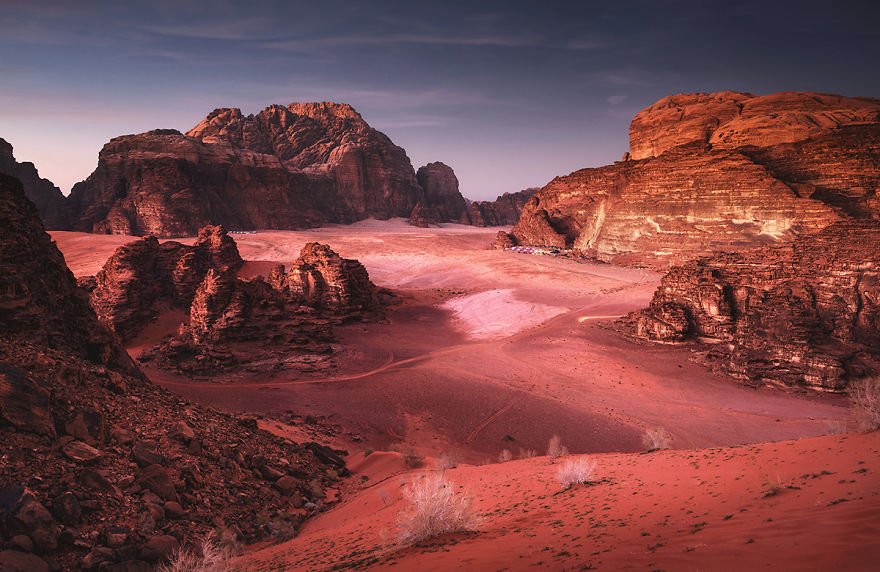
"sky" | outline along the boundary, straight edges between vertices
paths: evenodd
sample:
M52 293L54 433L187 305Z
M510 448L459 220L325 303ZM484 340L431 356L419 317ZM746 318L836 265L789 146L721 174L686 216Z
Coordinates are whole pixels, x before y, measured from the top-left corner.
M414 167L441 160L454 168L465 197L488 200L502 193L545 184L555 176L618 160L628 148L628 125L635 113L668 94L736 90L760 94L781 91L812 91L880 97L880 2L814 1L607 1L428 1L154 0L147 2L108 0L0 0L0 136L13 144L18 161L31 161L66 193L96 167L98 151L111 137L158 128L189 129L216 107L236 107L253 114L272 103L331 101L351 103L369 123L406 149Z

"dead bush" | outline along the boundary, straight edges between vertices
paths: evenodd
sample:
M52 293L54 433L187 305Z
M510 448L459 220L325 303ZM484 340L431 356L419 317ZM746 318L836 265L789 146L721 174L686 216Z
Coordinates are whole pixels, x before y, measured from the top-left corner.
M398 520L399 528L398 539L401 545L408 546L433 537L448 533L474 530L477 524L477 518L471 507L471 500L464 491L458 490L455 484L445 478L442 473L433 472L422 475L413 479L404 491L403 496L410 506L403 511Z

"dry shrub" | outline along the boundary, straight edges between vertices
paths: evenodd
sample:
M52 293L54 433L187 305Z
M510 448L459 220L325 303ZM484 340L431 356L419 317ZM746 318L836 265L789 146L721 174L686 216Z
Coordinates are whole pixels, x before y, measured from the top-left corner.
M548 445L547 454L549 456L552 458L556 458L568 455L569 451L562 443L559 435L553 435L549 441Z
M438 460L437 468L442 471L449 469L455 468L457 465L457 461L450 455L446 453L442 453Z
M440 473L428 473L413 479L403 493L404 498L409 504L409 508L402 512L398 520L399 528L398 539L401 545L408 546L447 533L475 530L477 519L471 507L471 500L464 492L456 490L456 486Z
M402 453L405 465L409 468L418 468L423 466L424 462L424 457L411 448Z
M669 449L672 441L672 437L663 427L659 427L648 429L642 437L642 441L645 448L648 452Z
M230 548L222 546L215 536L211 535L199 543L198 547L181 547L173 553L168 562L158 568L158 572L234 572L237 568L230 563L234 553Z
M859 381L853 384L850 390L850 398L856 419L861 429L865 431L872 431L880 429L880 378L873 378Z
M525 449L521 448L519 451L519 458L523 459L532 458L537 456L537 452L533 449Z
M576 484L588 483L592 482L596 466L596 462L588 457L580 457L567 460L560 466L557 472L557 479L565 490Z
M513 455L511 451L507 449L503 449L499 454L498 459L498 463L502 463L510 461L513 459Z

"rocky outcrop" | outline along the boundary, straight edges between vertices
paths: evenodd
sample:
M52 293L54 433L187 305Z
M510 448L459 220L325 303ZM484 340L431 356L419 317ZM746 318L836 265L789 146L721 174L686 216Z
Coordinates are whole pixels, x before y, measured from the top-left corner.
M160 242L154 237L143 238L119 248L91 283L91 303L102 322L123 340L132 339L164 311L171 309L182 310L186 317L176 334L143 356L142 360L156 359L160 366L190 374L204 375L243 367L263 371L290 368L303 373L319 369L327 362L332 350L332 325L343 321L380 319L385 315L376 290L365 269L357 260L343 259L326 245L308 243L287 271L282 265L274 266L268 281L261 277L245 281L236 276L243 263L235 243L222 227L202 228L192 247L173 241Z
M342 258L327 245L311 242L304 246L298 259L293 262L289 270L285 271L284 266L277 266L273 269L269 280L273 287L285 293L294 301L343 320L382 317L383 309L378 299L377 287L371 282L365 267L356 260Z
M272 105L255 115L243 115L239 109L219 108L185 134L169 129L113 138L101 151L97 169L71 191L70 200L76 231L165 237L190 236L205 225L222 225L231 229L292 229L312 227L327 223L349 223L368 218L409 217L417 204L438 209L440 221L457 220L464 200L449 187L455 175L435 163L425 168L426 191L420 186L407 154L385 135L369 126L350 105L330 103L296 103L286 106Z
M417 179L424 192L424 198L419 205L422 210L426 209L432 213L426 217L423 213L417 220L444 222L467 222L467 204L459 190L459 182L452 168L441 162L434 162L419 168L417 172Z
M553 180L527 203L512 235L523 244L566 246L606 261L662 267L720 250L735 250L790 240L805 233L814 233L842 218L880 218L876 191L880 174L880 101L815 94L779 94L762 97L728 92L668 97L637 115L631 129L631 158L605 167L586 169Z
M534 187L513 193L505 193L492 201L476 201L471 203L469 207L469 215L470 223L476 226L486 227L493 226L506 226L516 224L524 207L528 201L539 189Z
M321 507L324 489L344 468L325 452L319 460L315 447L292 444L258 429L253 419L245 420L197 407L149 383L95 317L18 182L0 174L0 412L0 441L4 446L0 468L0 569L67 570L81 569L148 570L162 562L178 546L214 532L221 540L249 542L293 534L305 517Z
M70 215L66 199L58 187L48 180L40 177L38 172L33 163L27 162L18 163L13 154L13 146L0 137L0 173L16 178L21 182L26 196L36 207L43 223L46 228L54 230L67 230L70 225Z
M787 92L759 96L737 92L720 92L673 95L666 97L638 113L633 120L630 129L630 151L632 159L641 159L659 155L676 146L692 143L708 144L713 147L734 148L749 146L766 147L806 140L827 134L848 125L873 124L880 122L880 100L869 98L852 98L826 94Z
M331 319L314 308L294 300L284 292L274 288L260 277L247 281L238 279L232 272L219 272L211 269L197 289L189 310L189 319L172 339L160 344L149 357L157 357L161 366L190 375L204 375L245 367L251 371L277 371L283 369L295 369L301 374L326 369L332 350L333 335Z
M833 225L814 236L805 236L788 244L736 253L719 254L674 267L663 279L649 307L628 317L630 330L640 338L669 342L694 342L703 348L707 361L740 378L757 382L774 383L832 391L844 390L850 380L880 372L880 223L847 221Z
M193 247L170 241L161 243L154 237L147 237L119 248L96 276L91 291L91 304L100 320L123 340L132 338L148 323L157 317L161 309L174 308L188 310L197 289L209 271L214 270L221 273L237 271L243 263L235 243L222 227L211 226L201 229Z

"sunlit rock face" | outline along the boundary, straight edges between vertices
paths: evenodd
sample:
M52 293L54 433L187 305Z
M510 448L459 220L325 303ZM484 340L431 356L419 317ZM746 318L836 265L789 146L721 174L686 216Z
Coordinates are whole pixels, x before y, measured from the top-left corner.
M231 229L275 228L290 229L309 227L327 223L350 223L370 216L383 219L396 216L407 217L424 196L406 152L380 132L370 127L350 105L331 103L296 103L286 106L272 105L255 115L243 115L239 109L217 109L186 134L168 129L114 138L101 150L98 167L87 180L75 185L70 197L76 229L89 232L152 235L163 237L192 235L203 226L219 223Z
M880 100L868 98L852 98L826 94L789 92L759 96L737 92L720 92L674 95L666 97L638 113L632 121L630 129L630 152L633 159L641 159L659 155L671 148L693 142L705 143L716 147L735 148L749 146L767 147L784 143L792 143L816 137L849 125L876 124L880 119Z
M70 216L67 203L63 194L51 181L40 177L38 172L33 163L16 161L11 144L0 137L0 173L16 178L21 182L26 196L36 207L45 228L55 230L67 230L70 224Z
M581 170L553 180L528 202L512 234L519 243L570 247L603 260L663 268L693 257L721 250L736 250L787 241L819 230L841 219L880 217L876 189L880 180L880 101L813 94L780 94L756 98L748 94L727 92L668 97L636 115L631 128L631 154L626 160L605 167Z
M873 221L846 221L832 225L816 235L803 237L786 244L736 253L723 253L677 266L664 277L649 307L630 316L627 320L635 336L650 340L670 342L696 341L704 345L706 361L738 377L749 380L835 391L845 389L849 381L880 372L880 223Z

